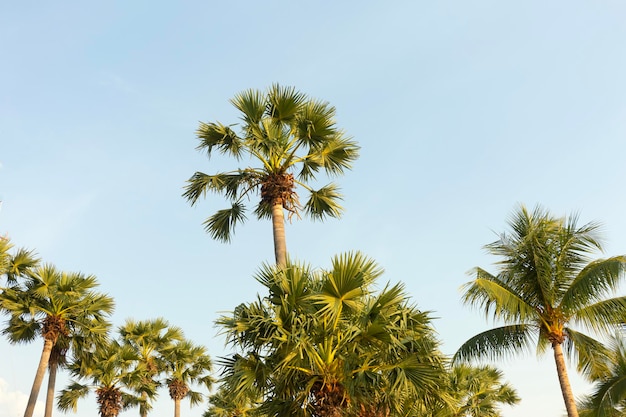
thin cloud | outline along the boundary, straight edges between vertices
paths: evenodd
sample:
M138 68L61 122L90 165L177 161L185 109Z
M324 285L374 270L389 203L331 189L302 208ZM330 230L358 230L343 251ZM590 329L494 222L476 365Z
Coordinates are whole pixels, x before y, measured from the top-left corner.
M28 395L22 392L11 390L7 381L1 378L0 379L0 417L18 417L22 416L26 407L28 400ZM44 404L42 401L38 401L35 408L34 415L36 417L40 417L44 415Z

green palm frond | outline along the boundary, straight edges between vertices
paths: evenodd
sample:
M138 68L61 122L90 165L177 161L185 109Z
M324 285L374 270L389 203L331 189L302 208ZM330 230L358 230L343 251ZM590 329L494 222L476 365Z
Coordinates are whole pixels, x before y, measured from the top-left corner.
M338 135L331 140L324 142L323 148L319 149L317 153L311 156L329 175L337 176L343 174L346 169L350 169L352 162L356 160L358 156L359 148L357 144L349 138L345 138L340 135Z
M266 104L264 96L259 90L249 89L238 94L230 101L243 115L243 120L246 125L252 125L250 126L258 125L261 121L266 110Z
M284 124L291 124L296 118L301 109L303 104L307 98L305 94L296 91L294 87L289 87L281 86L278 84L273 84L270 88L268 92L267 114L271 117L271 120Z
M589 263L581 270L566 291L563 296L561 304L562 308L573 311L586 306L589 302L598 300L617 289L626 271L626 256L616 256L608 259L600 259Z
M616 327L624 324L626 313L626 296L603 300L575 311L571 318L574 323L593 329L595 331L603 333L612 332Z
M310 190L310 196L304 207L305 213L315 220L322 220L327 217L340 217L343 209L338 202L343 199L336 185L332 184L329 184L317 190Z
M210 158L213 149L217 148L221 154L229 154L237 159L241 158L244 147L244 143L243 139L239 138L230 126L226 126L219 123L203 123L201 122L196 134L200 140L200 144L197 146L197 150L205 150Z
M577 358L577 370L592 379L600 375L605 375L608 371L611 354L608 348L599 341L589 336L567 327L566 331L568 336L564 344L564 350L570 358Z
M233 172L225 173L219 173L215 175L208 175L201 172L196 172L187 182L183 196L194 206L201 196L205 196L207 192L212 192L224 194L231 201L239 200L250 191L255 189L259 186L262 174L252 169L246 169Z
M88 385L84 385L77 382L72 381L67 388L61 391L57 397L57 404L58 408L62 411L71 411L76 412L77 408L78 400L86 397L90 392L90 388Z
M499 327L485 331L471 338L462 345L453 356L452 363L460 363L483 359L494 360L498 360L510 357L522 351L530 351L534 340L537 336L537 329L533 326L522 324Z
M537 317L537 311L516 293L499 277L494 277L483 270L478 268L476 269L478 278L464 285L462 288L464 292L462 299L463 303L480 309L484 311L486 317L492 316L497 319L501 319L508 323L513 322L528 322Z
M231 208L220 210L210 217L204 223L205 229L214 239L229 243L234 232L234 228L238 222L242 222L246 220L245 211L245 207L240 203L237 202L232 204Z

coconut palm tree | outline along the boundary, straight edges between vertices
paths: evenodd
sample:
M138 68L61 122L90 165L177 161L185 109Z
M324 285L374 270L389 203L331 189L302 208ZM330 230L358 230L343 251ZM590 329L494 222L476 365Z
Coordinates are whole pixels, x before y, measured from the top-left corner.
M617 333L611 339L609 345L610 353L609 360L606 371L599 374L593 374L587 376L594 382L593 392L579 403L580 417L620 417L626 415L626 341L621 333Z
M158 375L164 371L165 365L161 357L161 352L171 348L173 344L183 340L183 333L180 328L172 326L163 318L157 318L150 320L136 321L132 319L127 319L124 325L118 329L122 342L130 346L137 352L139 359L137 366L145 371L142 373L146 378L142 386L149 385L153 386L152 392L157 393L156 388L159 386ZM149 400L148 391L141 391L140 393L143 400L140 406L140 416L145 417L152 408Z
M200 385L209 390L214 380L210 374L212 368L212 364L211 360L203 346L195 345L191 342L187 340L182 340L162 350L162 358L165 365L165 382L168 387L170 396L173 401L175 406L174 417L180 417L180 404L182 399L189 398L191 406L201 403L204 397L202 393L190 389L194 385Z
M86 276L82 274L61 272L49 265L44 265L17 284L5 288L0 297L0 308L10 316L7 325L2 331L12 343L27 343L38 337L43 337L44 345L24 416L31 417L53 348L60 338L64 338L79 334L106 335L110 326L106 318L113 310L113 298L92 290L98 285L95 276Z
M450 383L450 393L455 400L455 404L450 411L443 414L438 414L439 416L456 417L502 417L500 405L515 405L521 401L515 390L511 385L502 381L503 373L491 365L473 366L463 364L452 367L449 375Z
M302 210L313 219L340 216L342 209L338 202L341 198L337 186L331 183L316 190L311 186L320 170L332 176L342 174L358 156L358 146L335 126L335 108L324 102L312 99L290 87L282 87L276 84L265 92L249 89L235 96L230 102L242 113L241 134L236 133L230 125L224 125L218 122L201 123L197 131L200 143L196 149L206 152L209 158L214 150L235 158L249 160L250 166L212 175L197 172L188 180L183 196L193 205L208 192L223 194L231 203L231 207L218 211L204 222L205 229L215 239L226 242L230 241L236 224L246 220L246 202L256 193L260 194L260 200L255 201L256 207L254 211L257 217L272 219L276 263L283 266L286 262L286 246L284 226L284 211L297 217ZM300 204L297 192L298 187L303 189L310 194L304 206Z
M313 270L306 265L288 264L286 268L263 267L255 278L268 289L268 295L254 302L238 306L231 315L222 317L217 321L238 353L222 360L223 372L221 381L224 391L241 399L242 403L256 401L260 414L280 416L293 415L323 417L337 417L345 414L366 417L385 417L391 413L408 415L401 409L409 403L433 404L438 401L445 383L444 359L439 350L429 314L412 306L401 284L388 285L377 294L373 290L375 282L382 272L374 261L358 253L351 253L335 257L328 271Z
M485 247L489 252L500 257L498 274L493 275L480 268L475 269L476 278L464 286L464 304L480 308L504 325L476 335L463 344L453 358L457 362L480 358L498 359L505 356L527 350L535 343L538 354L552 347L559 381L568 415L574 417L578 415L567 372L564 353L575 354L578 359L578 371L588 371L602 365L608 352L601 342L571 327L577 323L597 332L609 331L622 322L626 314L626 297L609 298L621 282L626 265L626 256L617 256L606 259L591 260L591 254L602 249L598 234L599 226L596 222L577 227L577 217L556 218L540 207L531 212L521 205L510 220L511 232L502 234L498 240Z
M122 410L142 404L142 399L133 393L139 389L153 396L154 385L150 384L142 385L145 380L145 374L136 366L140 358L138 354L132 346L121 344L117 340L112 340L92 352L71 363L68 367L74 378L66 389L62 390L58 397L58 407L64 411L77 411L78 400L85 397L91 392L95 392L100 417L116 417Z

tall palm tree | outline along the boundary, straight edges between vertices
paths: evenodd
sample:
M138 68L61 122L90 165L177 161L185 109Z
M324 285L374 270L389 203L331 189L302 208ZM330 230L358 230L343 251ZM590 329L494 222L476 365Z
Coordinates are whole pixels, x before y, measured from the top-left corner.
M137 352L139 359L137 366L146 372L141 373L146 377L143 386L152 384L154 388L152 391L155 393L159 383L157 379L158 375L164 371L165 366L160 353L172 347L175 343L183 340L183 334L180 328L172 326L163 318L158 318L150 320L136 321L131 319L127 319L124 325L118 328L122 342L132 347ZM141 395L143 400L140 408L140 417L146 417L151 408L147 391L141 391Z
M477 366L469 366L465 364L453 366L450 372L450 386L451 394L456 401L451 411L442 415L449 417L502 417L500 405L515 405L521 401L515 390L511 385L502 381L503 375L501 371L492 366L487 365Z
M290 87L282 87L276 84L265 92L249 89L237 95L230 101L242 114L241 134L237 134L230 126L218 122L201 123L197 131L200 142L197 149L203 151L210 157L214 149L238 160L246 158L252 166L212 175L197 172L188 180L183 196L193 205L208 192L223 194L231 203L231 207L218 211L204 222L205 229L215 239L227 242L231 239L236 224L246 219L245 203L255 193L261 194L254 211L257 218L272 218L276 264L286 265L286 246L284 226L284 211L299 217L300 210L314 219L340 216L342 209L338 202L341 198L337 186L331 183L316 190L311 185L320 170L332 176L342 174L358 156L358 146L335 126L335 108L324 102L312 99ZM299 186L310 194L304 206L300 205L297 192Z
M116 417L122 410L141 404L143 399L133 394L146 378L141 371L137 369L136 365L140 358L137 352L129 345L120 344L117 340L112 340L92 352L71 363L69 369L74 378L66 389L62 390L58 397L58 407L64 411L77 411L78 400L85 397L91 392L95 392L100 417ZM140 388L152 395L153 385L148 384ZM87 381L82 383L77 381Z
M603 373L587 375L594 383L593 392L579 403L580 417L618 417L626 415L626 341L623 334L618 333L611 338L609 346L610 354L607 368Z
M418 402L428 404L438 402L445 383L444 358L439 351L429 315L412 306L401 284L389 285L377 294L372 289L382 270L371 260L357 252L336 257L328 271L313 270L306 265L288 264L286 268L263 267L256 278L268 289L268 296L251 303L239 305L230 316L221 317L218 321L237 353L221 361L224 369L221 382L225 392L239 397L243 402L256 401L261 414L281 416L293 415L323 417L339 417L346 413L363 417L384 417L392 413L401 413L403 406Z
M92 290L98 285L95 277L81 274L60 272L50 265L45 265L36 269L30 276L26 277L19 283L5 289L0 296L0 308L10 316L7 325L2 331L12 343L24 343L32 341L39 336L43 338L44 345L24 416L32 417L33 412L46 369L54 346L60 338L70 337L74 334L106 335L110 326L105 318L113 312L113 298Z
M626 314L626 297L609 298L621 282L626 265L626 256L617 256L606 259L591 260L591 254L602 249L598 234L599 225L595 223L577 226L577 217L556 218L540 207L531 212L521 205L510 220L511 232L502 234L498 240L485 247L490 253L501 257L498 274L493 275L480 268L475 269L476 279L464 285L463 303L485 310L486 314L502 321L504 325L476 335L463 344L455 355L456 362L485 357L496 359L529 349L535 340L538 354L552 347L559 381L568 416L579 416L567 373L564 352L578 356L578 370L585 371L601 365L608 352L599 341L571 327L575 323L597 332L611 331L614 325L621 323Z
M212 363L210 358L203 346L195 345L191 342L187 340L182 340L162 350L162 356L165 366L165 382L168 387L170 396L174 402L175 408L174 417L180 417L180 404L182 399L189 398L191 406L201 403L204 397L202 393L190 389L194 385L200 385L209 390L214 380L210 374L212 367Z

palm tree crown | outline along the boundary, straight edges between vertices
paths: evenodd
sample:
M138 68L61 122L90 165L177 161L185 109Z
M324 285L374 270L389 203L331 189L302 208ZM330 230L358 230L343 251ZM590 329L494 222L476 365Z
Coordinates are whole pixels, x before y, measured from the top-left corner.
M265 93L255 90L245 90L230 101L242 114L241 134L237 134L230 126L219 123L201 123L196 133L200 141L198 149L206 152L210 157L214 149L238 160L246 158L256 165L211 175L197 172L188 180L183 196L193 205L209 191L225 195L231 201L231 207L217 212L205 221L205 229L213 238L227 242L231 239L235 225L246 219L246 201L255 193L261 197L255 204L254 212L258 218L273 218L276 262L283 265L286 260L286 245L284 241L284 228L283 209L297 217L301 210L314 219L339 216L342 209L338 202L341 198L337 186L331 183L316 190L310 185L321 170L332 176L342 174L358 156L358 146L335 126L335 108L324 102L312 99L290 87L273 86ZM296 189L301 188L310 193L306 202L302 207Z
M486 247L490 253L501 257L499 273L495 276L480 268L475 268L476 278L464 286L464 303L481 308L495 319L503 321L505 325L474 336L462 345L455 355L456 362L484 357L497 358L530 349L535 340L539 354L549 348L553 349L560 383L569 417L578 416L566 371L563 352L577 354L579 370L588 370L602 364L607 351L597 340L571 327L574 323L596 332L605 332L622 322L626 312L626 297L607 298L617 289L626 267L626 257L620 256L591 261L590 254L602 249L598 236L599 225L595 223L577 227L577 217L557 218L538 206L532 213L522 205L510 220L511 232L501 235L500 239Z
M386 287L378 294L373 291L373 285L382 272L373 261L357 253L336 256L329 271L315 271L304 265L288 264L286 268L264 267L256 278L270 291L265 298L238 306L231 316L223 316L218 322L237 351L232 357L222 359L223 371L220 399L229 398L233 405L256 404L256 409L264 415L334 417L346 414L365 416L385 416L392 412L410 411L414 404L435 401L444 383L443 356L439 353L429 315L410 305L401 284ZM226 407L215 403L213 414Z

